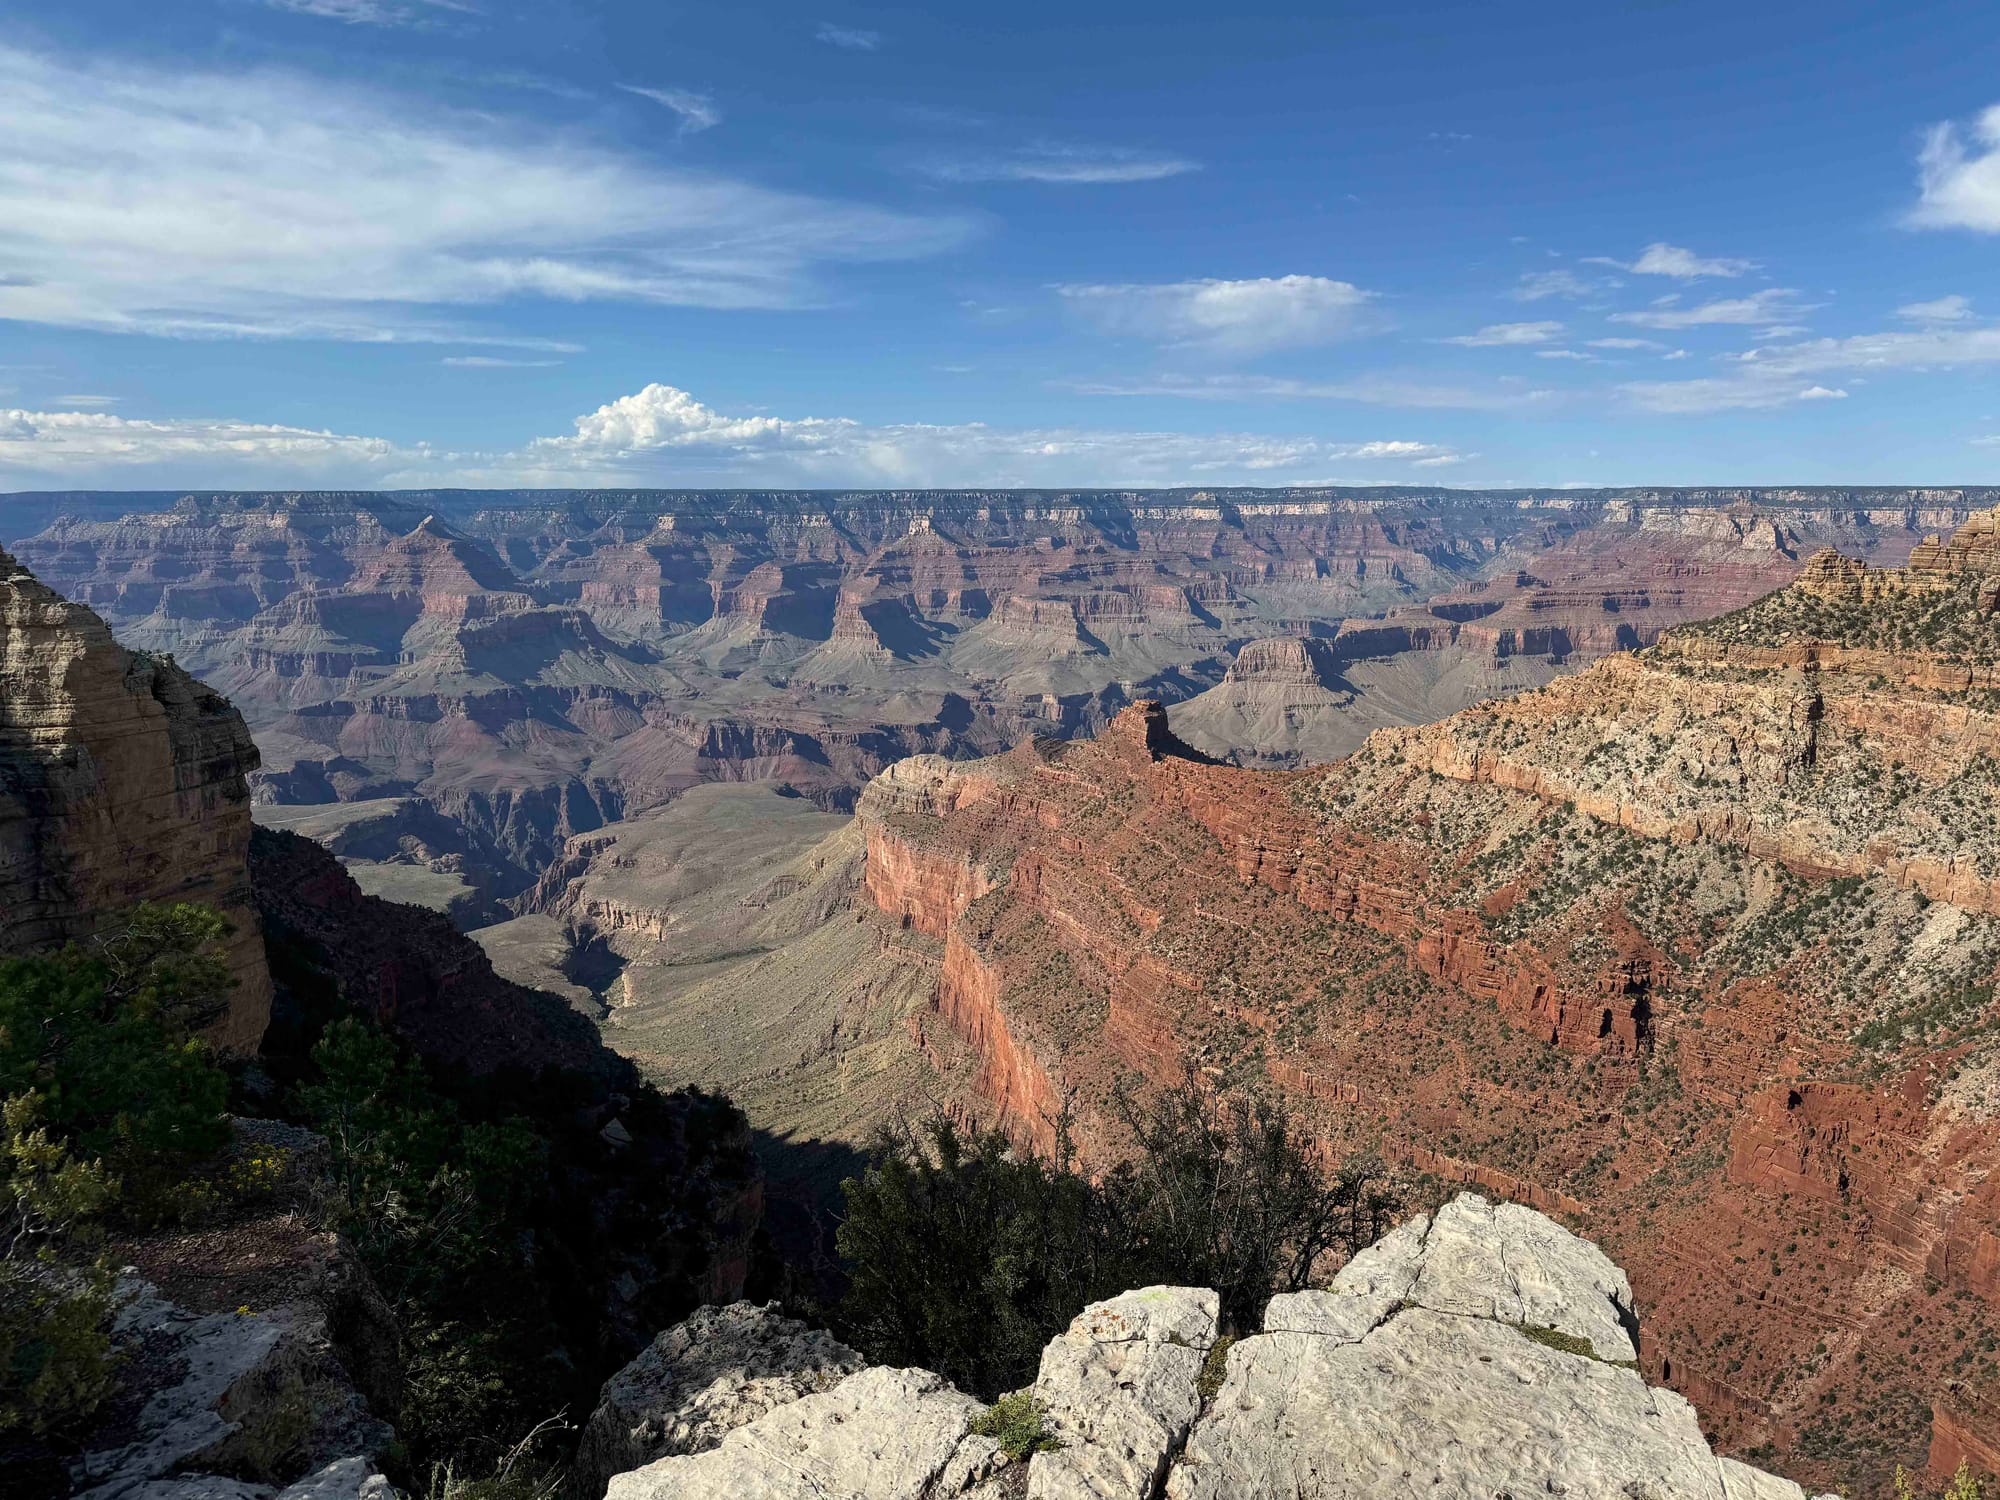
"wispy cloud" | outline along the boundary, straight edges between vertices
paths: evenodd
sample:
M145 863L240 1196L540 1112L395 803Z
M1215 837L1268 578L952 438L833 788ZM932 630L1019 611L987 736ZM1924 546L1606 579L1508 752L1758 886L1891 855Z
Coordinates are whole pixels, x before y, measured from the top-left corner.
M1626 337L1612 336L1585 341L1589 347L1603 349L1622 351L1655 351L1664 350L1667 346L1655 340L1637 337Z
M1563 333L1565 325L1558 321L1536 321L1487 325L1474 333L1444 338L1440 342L1470 347L1513 346L1528 346L1548 343Z
M1809 310L1797 302L1798 293L1792 289L1773 288L1738 298L1717 300L1691 307L1660 305L1650 310L1614 313L1609 316L1610 321L1667 330L1709 325L1771 325Z
M67 408L82 409L102 409L119 404L121 398L114 395L79 393L63 395L56 398L56 404Z
M358 436L247 422L138 421L102 414L0 411L0 487L36 480L72 486L108 479L128 484L455 484L556 485L682 483L939 486L978 485L1378 482L1469 458L1449 444L1400 437L1344 440L1245 432L1197 433L1067 427L1004 428L982 424L869 424L848 418L725 413L672 386L655 383L576 418L571 431L500 452L455 453Z
M1926 325L1955 323L1970 320L1973 316L1970 299L1964 295L1954 294L1931 300L1906 304L1895 309L1897 316L1908 321Z
M1733 359L1727 375L1681 381L1631 383L1618 388L1627 401L1643 410L1693 414L1731 409L1766 409L1803 401L1840 399L1848 393L1814 378L1843 375L1855 378L1895 372L1940 372L2000 364L2000 327L1968 328L1941 326L1918 331L1889 331L1751 349Z
M820 23L815 34L818 41L841 49L857 51L877 51L881 45L882 37L878 31L836 25L832 23Z
M907 214L761 188L725 177L666 169L626 153L489 114L459 116L419 101L281 71L181 72L140 65L73 64L0 46L0 88L9 148L0 157L0 318L110 331L178 336L459 340L470 331L438 314L525 298L622 301L729 308L794 306L822 300L815 272L829 264L919 257L961 242L971 230L961 218ZM506 338L489 330L465 342Z
M178 477L183 481L212 473L240 483L285 482L323 476L349 483L377 480L387 463L428 460L428 449L401 449L385 440L270 424L216 420L137 420L100 412L45 412L0 409L0 488L28 477L90 480L128 478L136 470L147 476Z
M1525 411L1548 406L1560 399L1559 391L1501 383L1473 386L1438 383L1392 376L1371 376L1339 381L1313 381L1248 374L1225 374L1198 378L1170 375L1124 380L1075 380L1063 382L1062 387L1081 395L1113 397L1164 397L1227 402L1331 401L1416 410Z
M476 15L477 7L462 0L413 0L413 4L401 4L388 0L259 0L268 8L347 24L386 27L412 27L435 23L439 11Z
M711 98L702 94L678 88L659 88L620 83L616 86L623 91L648 99L668 109L679 117L681 134L701 133L719 124L723 117Z
M1587 263L1604 265L1642 275L1661 275L1681 279L1693 279L1709 277L1735 278L1757 269L1757 263L1746 259L1698 256L1693 250L1663 242L1655 242L1648 245L1634 261L1626 262L1607 257L1586 257Z
M1073 310L1107 332L1238 356L1284 348L1325 344L1373 330L1372 294L1344 281L1306 274L1243 280L1207 280L1160 284L1064 285L1055 290Z
M1556 298L1580 300L1596 295L1621 284L1614 278L1585 277L1565 267L1550 270L1523 274L1509 295L1516 301L1533 302Z
M566 362L559 360L529 360L487 356L454 356L441 359L439 363L446 367L476 369L518 369L559 367Z
M1183 157L1128 149L1041 143L1001 153L926 156L915 162L918 171L937 180L959 182L1021 181L1061 185L1123 184L1159 181L1199 170L1199 164Z
M1948 122L1931 127L1918 158L1920 198L1906 218L1912 226L1926 228L1958 228L2000 234L2000 104L1983 110L1963 134L1956 124Z

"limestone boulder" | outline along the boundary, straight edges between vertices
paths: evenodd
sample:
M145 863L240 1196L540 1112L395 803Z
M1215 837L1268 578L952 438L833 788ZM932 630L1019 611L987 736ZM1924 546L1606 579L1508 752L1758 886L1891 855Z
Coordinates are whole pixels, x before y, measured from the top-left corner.
M701 1453L716 1447L730 1433L777 1407L830 1388L866 1366L863 1358L828 1334L782 1315L775 1303L763 1306L740 1301L725 1307L705 1307L664 1333L604 1385L598 1405L585 1426L573 1474L572 1493L582 1500L599 1500L611 1477L670 1456Z
M1219 1299L1214 1290L1151 1286L1091 1305L1045 1349L1033 1391L1044 1412L1045 1425L1061 1446L1035 1453L1029 1466L1029 1500L1150 1500L1201 1406L1199 1383L1203 1364L1217 1337Z
M930 1372L874 1367L847 1378L831 1390L772 1409L704 1453L666 1458L610 1481L606 1500L938 1500L948 1470L959 1485L973 1480L974 1466L952 1462L970 1436L973 1423L986 1408Z

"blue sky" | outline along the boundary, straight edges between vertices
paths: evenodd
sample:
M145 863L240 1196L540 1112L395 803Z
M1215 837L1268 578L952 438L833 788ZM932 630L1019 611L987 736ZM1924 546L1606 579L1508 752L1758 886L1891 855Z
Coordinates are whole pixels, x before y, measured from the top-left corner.
M70 0L10 6L0 27L0 489L475 484L816 485L1952 483L2000 482L2000 22L1989 4L1294 5L681 5L595 0Z

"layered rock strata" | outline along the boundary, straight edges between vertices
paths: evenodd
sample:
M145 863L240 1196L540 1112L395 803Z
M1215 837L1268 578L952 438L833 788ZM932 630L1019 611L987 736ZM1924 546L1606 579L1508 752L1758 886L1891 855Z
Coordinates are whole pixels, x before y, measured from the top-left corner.
M1897 562L1927 526L1951 525L1977 497L1962 491L1402 492L1321 490L1153 493L195 495L107 520L91 503L20 544L29 562L140 645L173 652L244 708L265 754L259 797L285 804L414 801L412 839L364 857L415 871L380 887L490 922L526 895L572 839L716 781L773 781L843 810L872 773L911 753L990 754L1038 735L1090 735L1137 696L1179 699L1221 690L1209 736L1248 763L1317 761L1346 750L1369 728L1437 717L1481 696L1531 687L1608 651L1649 643L1665 625L1738 606L1783 580L1809 550L1827 543ZM1351 702L1289 698L1220 682L1232 655L1264 638L1329 637Z
M244 867L251 827L249 778L259 759L243 722L227 702L164 657L123 649L91 610L68 602L0 552L0 951L25 952L86 938L141 902L198 902L218 909L233 926L223 953L236 984L209 1036L221 1049L241 1054L255 1050L268 1019L271 985Z
M1926 553L1960 560L1885 574L1867 600L1819 598L1830 564L1755 606L1551 685L1420 728L1383 730L1349 758L1311 773L1265 774L1216 765L1175 742L1162 708L1135 707L1094 743L1043 743L972 765L917 761L863 797L868 893L886 918L935 943L933 1001L911 1024L923 1056L944 1060L954 1107L1041 1145L1061 1101L1077 1103L1084 1148L1108 1159L1124 1148L1110 1094L1121 1078L1171 1084L1190 1068L1215 1087L1279 1091L1337 1157L1359 1150L1575 1217L1629 1266L1657 1330L1639 1351L1649 1373L1698 1400L1729 1451L1793 1453L1815 1482L1881 1486L1893 1470L1979 1452L1960 1435L2000 1429L2000 1204L2000 1099L1995 710L1977 675L1999 657L1983 596L1982 524Z

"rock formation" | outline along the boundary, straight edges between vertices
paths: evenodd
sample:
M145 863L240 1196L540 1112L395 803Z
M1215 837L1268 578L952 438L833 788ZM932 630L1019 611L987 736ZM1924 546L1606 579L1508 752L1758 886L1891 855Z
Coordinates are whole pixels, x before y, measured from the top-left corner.
M1212 764L1176 745L1162 708L1133 707L1097 742L1040 743L974 764L916 761L863 796L867 891L905 954L929 953L933 996L909 1027L956 1108L1041 1145L1059 1099L1076 1101L1084 1148L1106 1158L1122 1148L1108 1092L1121 1077L1170 1083L1191 1067L1217 1086L1274 1088L1320 1133L1330 1156L1375 1149L1410 1170L1486 1187L1573 1219L1620 1257L1654 1316L1640 1356L1651 1376L1697 1400L1728 1452L1782 1451L1814 1482L1880 1485L1896 1464L1950 1468L2000 1430L2000 1365L1984 1340L2000 1335L2000 1066L1993 995L2000 972L2000 838L1993 823L2000 731L1987 678L2000 658L1980 524L1928 547L1917 569L1875 570L1865 599L1826 581L1852 571L1814 562L1801 586L1563 680L1420 727L1381 730L1349 758L1308 773L1261 773Z
M733 1431L706 1430L701 1447L613 1477L608 1500L933 1500L959 1495L1038 1500L1220 1500L1363 1500L1398 1492L1461 1500L1542 1493L1672 1500L1804 1500L1798 1484L1712 1453L1690 1404L1670 1391L1649 1387L1637 1371L1632 1297L1624 1275L1595 1247L1531 1210L1466 1194L1356 1256L1327 1289L1274 1297L1259 1332L1228 1344L1221 1381L1203 1384L1217 1341L1215 1292L1184 1288L1143 1288L1089 1307L1047 1349L1030 1395L1041 1414L1044 1442L1027 1460L1025 1487L995 1440L976 1431L983 1407L922 1370L867 1369L777 1407L736 1410Z
M1926 526L1953 525L1975 498L1961 491L1504 492L1305 490L1135 493L208 495L108 519L93 497L19 546L28 562L139 645L172 652L244 709L265 755L257 795L269 804L407 803L386 826L337 833L351 863L394 867L370 889L455 910L467 926L517 914L569 842L713 781L771 781L843 810L871 775L908 754L988 755L1033 737L1091 735L1134 698L1218 695L1189 722L1189 739L1252 764L1324 760L1382 724L1419 722L1652 640L1664 626L1739 606L1778 584L1819 544L1899 562ZM1221 678L1231 656L1261 639L1331 636L1349 703Z
M247 778L259 761L244 724L227 702L164 657L123 649L91 610L68 602L0 552L0 951L20 952L83 939L139 902L198 902L219 909L233 926L225 957L237 983L210 1039L236 1054L255 1051L268 1017L271 987L244 866L252 822Z
M704 1308L658 1336L644 1352L605 1384L598 1404L584 1428L571 1476L571 1492L581 1500L600 1500L612 1477L672 1456L707 1452L730 1433L777 1407L826 1390L865 1367L863 1358L825 1333L782 1315L776 1307L743 1302Z

